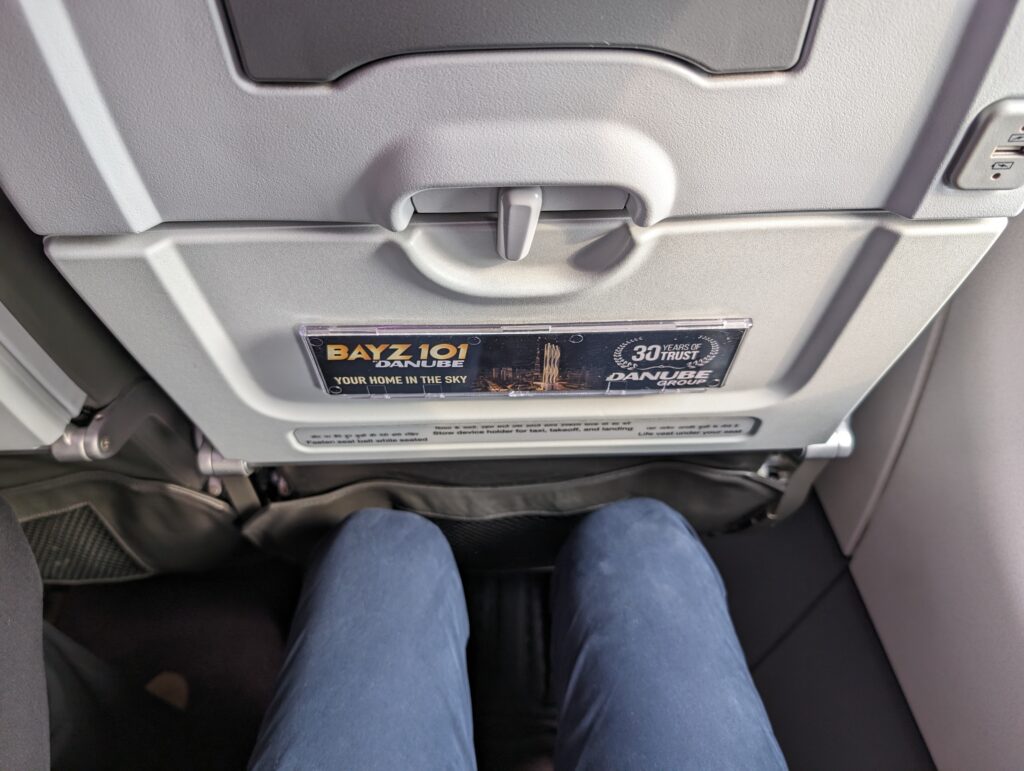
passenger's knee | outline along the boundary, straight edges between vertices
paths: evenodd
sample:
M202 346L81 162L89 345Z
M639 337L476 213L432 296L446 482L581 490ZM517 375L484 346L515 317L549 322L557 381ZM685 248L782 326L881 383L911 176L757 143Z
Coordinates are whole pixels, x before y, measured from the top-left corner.
M446 570L454 567L454 558L447 540L437 525L421 515L410 512L376 508L361 510L350 516L325 539L322 554L343 551L351 553L355 552L381 560L386 560L396 568L408 572L421 572L440 568Z
M588 515L574 531L560 553L556 572L569 574L584 580L624 582L630 583L645 577L654 579L660 576L690 576L697 578L713 577L713 583L721 586L721 580L703 544L692 527L681 514L663 502L648 498L638 498L618 502L601 508Z
M394 614L391 621L382 623L397 634L406 634L431 618L446 618L455 625L451 628L461 638L468 634L468 623L462 586L453 553L443 533L433 522L416 514L383 509L364 509L350 516L324 539L306 574L303 592L305 613L330 612L347 605L354 612Z
M656 538L661 534L674 531L685 532L696 539L696 534L692 527L681 514L660 500L649 498L634 498L606 505L588 515L580 525L581 530L619 542L623 539L633 539Z
M412 535L428 541L437 538L444 539L440 529L429 520L421 515L411 512L380 508L366 508L358 511L348 517L339 527L339 531L345 529L377 534L386 537Z
M590 561L622 558L627 559L638 558L644 554L669 550L681 556L686 552L703 553L703 546L692 527L680 513L661 501L649 498L637 498L614 503L603 507L586 516L570 537L563 550L570 558Z

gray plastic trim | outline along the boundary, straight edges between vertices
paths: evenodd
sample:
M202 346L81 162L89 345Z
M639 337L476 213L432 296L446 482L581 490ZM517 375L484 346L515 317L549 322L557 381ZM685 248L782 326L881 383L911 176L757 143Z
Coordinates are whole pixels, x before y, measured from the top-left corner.
M495 252L494 221L418 222L399 235L370 226L218 227L164 227L134 237L47 239L47 253L118 338L225 455L259 464L345 460L521 456L800 448L824 441L968 275L1006 224L1003 219L917 223L890 216L806 215L664 222L645 230L622 220L541 218L528 259L504 261ZM753 320L724 388L706 392L632 397L599 396L559 399L339 400L321 392L296 333L301 324L544 324L742 317ZM587 441L579 438L529 442L360 447L304 447L293 436L296 428L542 419L573 420L596 416L638 419L666 416L754 417L762 422L754 435L709 439Z
M1024 754L1024 732L1020 731L1024 704L1024 677L1020 642L1024 637L1024 530L1021 526L1024 479L1020 461L1024 454L1024 402L1021 398L1024 360L1018 353L1024 310L1020 297L1024 279L1024 220L1015 220L977 271L954 298L908 434L850 565L855 580L938 769L1017 769Z
M42 239L30 231L7 200L0 195L0 302L36 342L86 394L88 407L102 407L110 402L143 373L48 260L44 252Z
M852 456L830 464L816 483L815 488L843 553L851 556L864 532L883 494L916 411L940 338L946 313L945 309L903 355L854 413L851 420L858 439L858 449Z
M29 335L4 305L0 304L0 451L29 450L50 444L60 436L70 419L79 413L85 401L85 395L49 357Z
M942 179L962 131L987 103L1024 93L1024 8L1004 0L887 3L827 2L822 6L809 55L789 72L713 77L658 55L627 51L538 51L429 54L384 60L330 86L261 86L241 74L216 0L109 2L102 0L2 0L0 102L0 180L31 228L49 234L110 234L141 231L163 222L224 220L375 223L398 231L409 224L413 195L428 188L552 185L613 186L629 192L631 215L644 226L666 218L786 211L887 209L908 217L949 218L1014 215L1024 206L1024 190L989 192L952 190Z

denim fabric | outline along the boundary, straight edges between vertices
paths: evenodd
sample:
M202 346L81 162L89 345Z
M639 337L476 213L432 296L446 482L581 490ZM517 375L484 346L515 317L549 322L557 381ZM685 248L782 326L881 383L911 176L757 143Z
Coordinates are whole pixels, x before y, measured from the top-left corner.
M369 508L354 515L321 546L306 577L292 629L288 653L251 762L253 769L462 769L475 767L466 650L469 630L465 600L457 568L448 543L436 525L415 514Z
M552 581L552 667L560 712L555 768L676 769L777 769L786 767L748 670L728 614L722 580L695 533L679 514L655 500L636 499L607 506L586 517L561 550ZM450 547L437 527L418 515L370 508L350 517L321 547L306 578L284 667L251 762L254 769L405 769L474 768L471 707L465 652L469 632L464 596Z
M728 615L724 585L705 548L684 518L661 502L648 499L635 499L610 505L589 515L574 532L558 556L552 587L552 666L560 713L555 755L555 768L676 769L777 769L786 767Z

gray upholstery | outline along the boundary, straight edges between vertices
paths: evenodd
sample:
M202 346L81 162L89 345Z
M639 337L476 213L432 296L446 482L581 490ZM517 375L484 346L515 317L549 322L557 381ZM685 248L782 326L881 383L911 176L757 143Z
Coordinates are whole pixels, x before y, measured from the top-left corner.
M30 771L49 768L49 725L42 642L42 585L33 555L9 506L0 498L0 768Z

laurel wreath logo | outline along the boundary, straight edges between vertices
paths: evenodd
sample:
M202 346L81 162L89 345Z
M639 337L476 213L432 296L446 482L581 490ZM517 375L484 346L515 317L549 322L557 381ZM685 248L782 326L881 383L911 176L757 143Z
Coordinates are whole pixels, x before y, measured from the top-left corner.
M617 366L623 369L630 370L636 370L640 366L636 363L627 360L623 357L623 353L626 348L644 339L641 337L637 337L625 341L615 348L613 354L613 358Z
M698 335L697 339L701 340L708 345L708 351L703 357L690 362L686 366L692 369L703 367L715 359L721 351L721 345L715 338L705 335ZM613 352L613 359L617 366L623 369L632 371L640 369L640 364L627 360L623 354L627 348L644 339L643 337L636 337L627 340L618 345ZM662 364L658 364L653 367L644 368L651 369L666 366Z
M716 358L720 351L720 345L718 341L706 335L699 335L698 339L702 340L708 343L710 347L709 352L703 357L691 363L695 367L701 367L709 363Z

